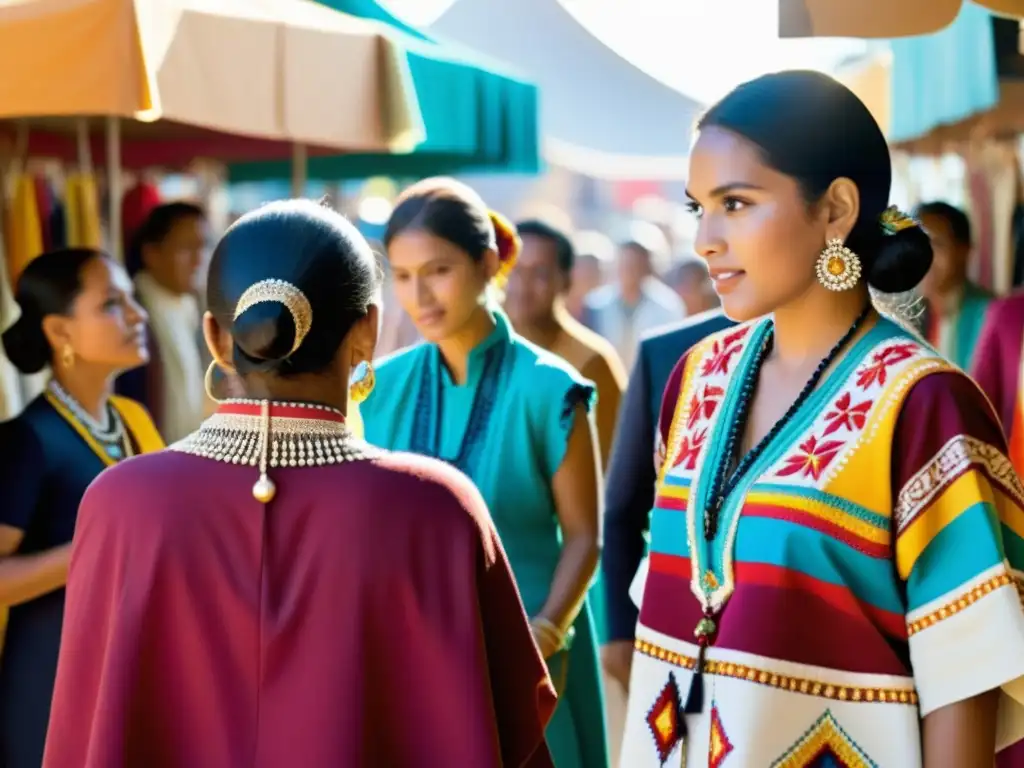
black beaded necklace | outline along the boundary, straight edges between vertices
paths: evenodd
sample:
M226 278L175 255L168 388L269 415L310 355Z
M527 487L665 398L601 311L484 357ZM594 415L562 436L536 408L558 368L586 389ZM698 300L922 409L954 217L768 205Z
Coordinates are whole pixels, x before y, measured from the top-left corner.
M709 496L710 501L704 512L704 535L706 541L711 542L717 533L720 513L725 500L780 431L786 425L815 389L824 373L865 323L872 307L868 304L844 335L821 361L785 414L759 442L740 461L735 462L737 449L748 419L754 391L764 362L773 347L774 327L769 325L764 341L742 383L736 408L736 415L727 432L723 454L715 472ZM695 630L698 648L689 690L682 709L684 714L700 713L703 708L703 677L706 651L717 631L715 612L707 606ZM729 470L734 461L737 465L730 475Z
M719 524L719 516L724 502L753 464L816 388L821 378L849 342L860 329L870 313L871 306L869 303L855 320L849 329L821 361L785 414L771 429L740 461L736 462L737 450L748 420L753 396L763 363L773 348L774 336L774 326L770 325L761 348L741 386L736 409L736 415L727 432L723 455L716 469L708 504L704 514L704 535L706 541L712 541L717 533ZM737 464L736 468L729 474L733 462Z

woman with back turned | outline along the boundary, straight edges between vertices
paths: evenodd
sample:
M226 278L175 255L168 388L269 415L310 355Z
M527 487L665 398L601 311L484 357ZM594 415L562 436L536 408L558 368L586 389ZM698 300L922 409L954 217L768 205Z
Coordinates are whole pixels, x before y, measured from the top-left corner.
M217 365L236 373L250 399L228 401L197 431L167 451L120 466L91 486L83 501L68 582L68 606L45 762L45 768L281 768L287 766L374 768L551 766L542 735L555 697L527 624L504 553L479 495L466 479L436 461L375 450L353 437L345 424L350 370L372 357L377 331L377 267L368 245L343 217L306 200L271 204L241 218L223 237L211 259L204 333ZM365 397L367 380L353 385Z
M122 268L102 252L71 248L42 254L30 262L19 277L15 294L21 317L1 337L6 355L21 372L31 375L49 367L53 373L45 390L18 417L0 425L0 606L9 611L0 664L0 764L6 768L38 768L42 759L61 634L68 563L80 502L89 484L108 467L136 454L164 447L144 407L133 401L111 395L115 376L147 361L146 315L133 297L132 284Z
M387 226L384 239L397 297L427 342L386 359L378 367L375 393L360 407L368 443L439 457L466 473L480 490L495 519L540 648L561 697L547 733L556 768L606 768L607 756L595 632L586 596L598 558L599 461L590 413L595 387L561 359L542 350L515 334L494 293L515 263L520 241L511 225L486 207L475 191L451 179L427 179L403 191Z
M697 344L681 359L666 388L661 420L662 462L651 526L649 567L634 581L640 608L622 764L634 768L679 765L733 768L852 766L962 768L998 765L1022 765L1013 745L1023 736L1024 624L1020 593L1024 551L1024 490L1005 456L1006 446L996 417L972 380L903 327L878 313L871 300L911 290L927 272L932 257L928 237L915 222L889 206L891 171L886 141L867 109L848 89L818 72L781 72L743 84L705 113L691 154L687 193L699 223L695 248L706 261L727 315L740 323Z

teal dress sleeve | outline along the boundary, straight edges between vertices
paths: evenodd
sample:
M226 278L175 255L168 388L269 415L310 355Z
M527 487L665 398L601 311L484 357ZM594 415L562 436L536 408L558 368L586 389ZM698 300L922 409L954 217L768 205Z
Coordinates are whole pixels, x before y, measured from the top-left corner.
M531 410L536 431L541 437L540 455L544 477L550 482L563 462L568 444L568 440L574 425L577 406L583 403L591 414L597 402L597 393L595 384L558 359L551 357L538 358L536 370L530 372L529 386L534 394L531 404Z

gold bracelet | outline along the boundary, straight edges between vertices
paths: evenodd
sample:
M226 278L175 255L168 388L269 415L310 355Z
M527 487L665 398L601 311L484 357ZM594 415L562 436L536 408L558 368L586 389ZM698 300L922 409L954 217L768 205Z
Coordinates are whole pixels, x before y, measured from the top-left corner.
M554 623L547 619L542 617L536 617L530 622L532 629L553 643L557 649L562 649L565 645L567 634L558 628Z

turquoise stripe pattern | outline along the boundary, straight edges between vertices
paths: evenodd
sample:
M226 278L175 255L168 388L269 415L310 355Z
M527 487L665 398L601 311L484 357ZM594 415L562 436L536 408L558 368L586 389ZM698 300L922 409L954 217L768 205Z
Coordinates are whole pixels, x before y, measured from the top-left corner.
M846 588L860 601L886 611L903 614L904 606L894 578L892 562L866 555L829 535L796 523L779 519L750 516L741 520L739 533L736 538L736 560L740 563L760 563L796 571L822 582Z
M907 583L908 609L912 611L951 592L962 588L965 583L1002 562L1004 558L999 533L1000 526L995 509L988 502L978 502L962 512L930 541L913 566Z

